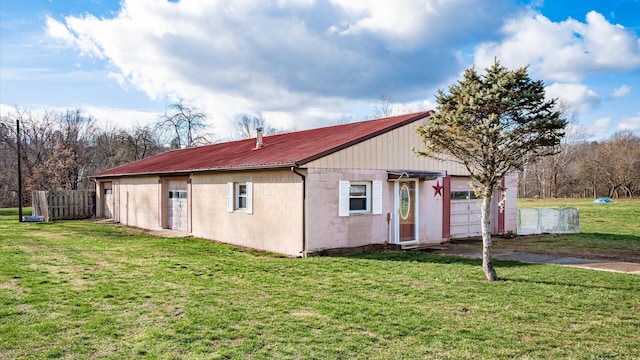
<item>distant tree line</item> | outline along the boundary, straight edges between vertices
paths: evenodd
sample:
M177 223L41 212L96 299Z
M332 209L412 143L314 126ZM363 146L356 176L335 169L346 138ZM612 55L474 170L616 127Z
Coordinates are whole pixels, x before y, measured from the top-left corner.
M93 189L94 185L89 176L98 171L166 151L154 133L153 126L135 126L129 129L120 129L115 127L103 128L96 126L95 119L79 110L55 111L49 110L39 115L23 109L16 110L0 118L0 207L14 207L18 205L16 120L20 120L21 152L21 164L23 184L23 205L30 205L31 190L70 190Z
M46 110L37 114L25 109L17 108L0 118L0 207L18 207L17 144L16 121L20 122L22 185L23 189L22 202L27 207L30 203L32 190L71 190L94 189L94 184L90 176L99 171L149 157L171 149L194 146L211 142L211 136L204 131L210 126L205 123L207 115L180 99L174 104L167 107L167 111L159 117L156 123L149 125L137 125L125 129L112 125L104 127L98 126L94 118L78 109L63 111Z
M203 145L216 141L210 131L213 126L206 122L208 115L182 99L166 107L164 114L159 114L156 122L149 125L137 125L122 129L114 125L98 126L94 118L79 109L63 111L48 110L36 113L17 107L12 111L0 117L0 207L18 207L17 143L16 121L20 121L22 185L22 205L30 206L32 190L81 190L94 189L94 183L90 176L96 172L155 155L168 150ZM256 128L262 128L265 135L277 133L268 123L262 114L255 115L241 114L230 140L255 136Z
M617 133L607 139L600 141L593 141L566 139L561 145L557 154L528 163L520 174L519 189L519 197L561 198L566 197L625 197L640 196L640 138L631 132L626 131Z

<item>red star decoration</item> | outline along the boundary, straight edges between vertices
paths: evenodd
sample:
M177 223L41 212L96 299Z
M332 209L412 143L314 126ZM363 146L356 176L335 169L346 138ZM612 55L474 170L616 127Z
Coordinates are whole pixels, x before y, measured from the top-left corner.
M434 189L435 190L434 197L438 195L442 196L442 191L444 187L445 186L440 185L439 180L437 180L437 182L435 186L432 186Z

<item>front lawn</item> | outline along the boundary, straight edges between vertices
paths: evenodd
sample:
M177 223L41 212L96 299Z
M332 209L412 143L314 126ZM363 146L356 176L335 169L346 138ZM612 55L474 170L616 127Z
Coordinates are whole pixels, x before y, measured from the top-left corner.
M81 359L86 358L153 358L322 359L529 358L640 358L640 276L545 265L496 262L501 282L486 283L479 261L444 257L419 252L371 254L358 256L293 259L231 247L196 238L157 238L135 229L86 221L61 221L53 223L17 223L16 210L1 209L0 220L0 359L31 358Z

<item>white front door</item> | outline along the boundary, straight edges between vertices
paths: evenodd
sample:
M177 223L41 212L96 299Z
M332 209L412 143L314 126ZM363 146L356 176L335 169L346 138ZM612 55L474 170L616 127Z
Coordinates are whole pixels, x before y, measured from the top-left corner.
M418 241L418 231L419 227L418 218L418 182L414 179L396 181L395 188L395 206L396 210L395 233L395 240L396 244L403 244L414 243Z
M187 231L187 185L186 181L169 181L168 186L168 199L167 203L168 207L167 218L167 228L180 231Z

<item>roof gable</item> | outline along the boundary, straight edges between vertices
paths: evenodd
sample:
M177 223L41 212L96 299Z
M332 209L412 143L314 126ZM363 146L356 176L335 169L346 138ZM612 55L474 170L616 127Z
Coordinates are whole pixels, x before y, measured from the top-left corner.
M253 138L169 151L147 158L96 173L92 177L102 177L132 175L183 173L205 171L271 168L279 168L302 165L332 153L431 115L429 111L398 116L292 132L267 136L263 137L263 147L256 148L256 139Z

